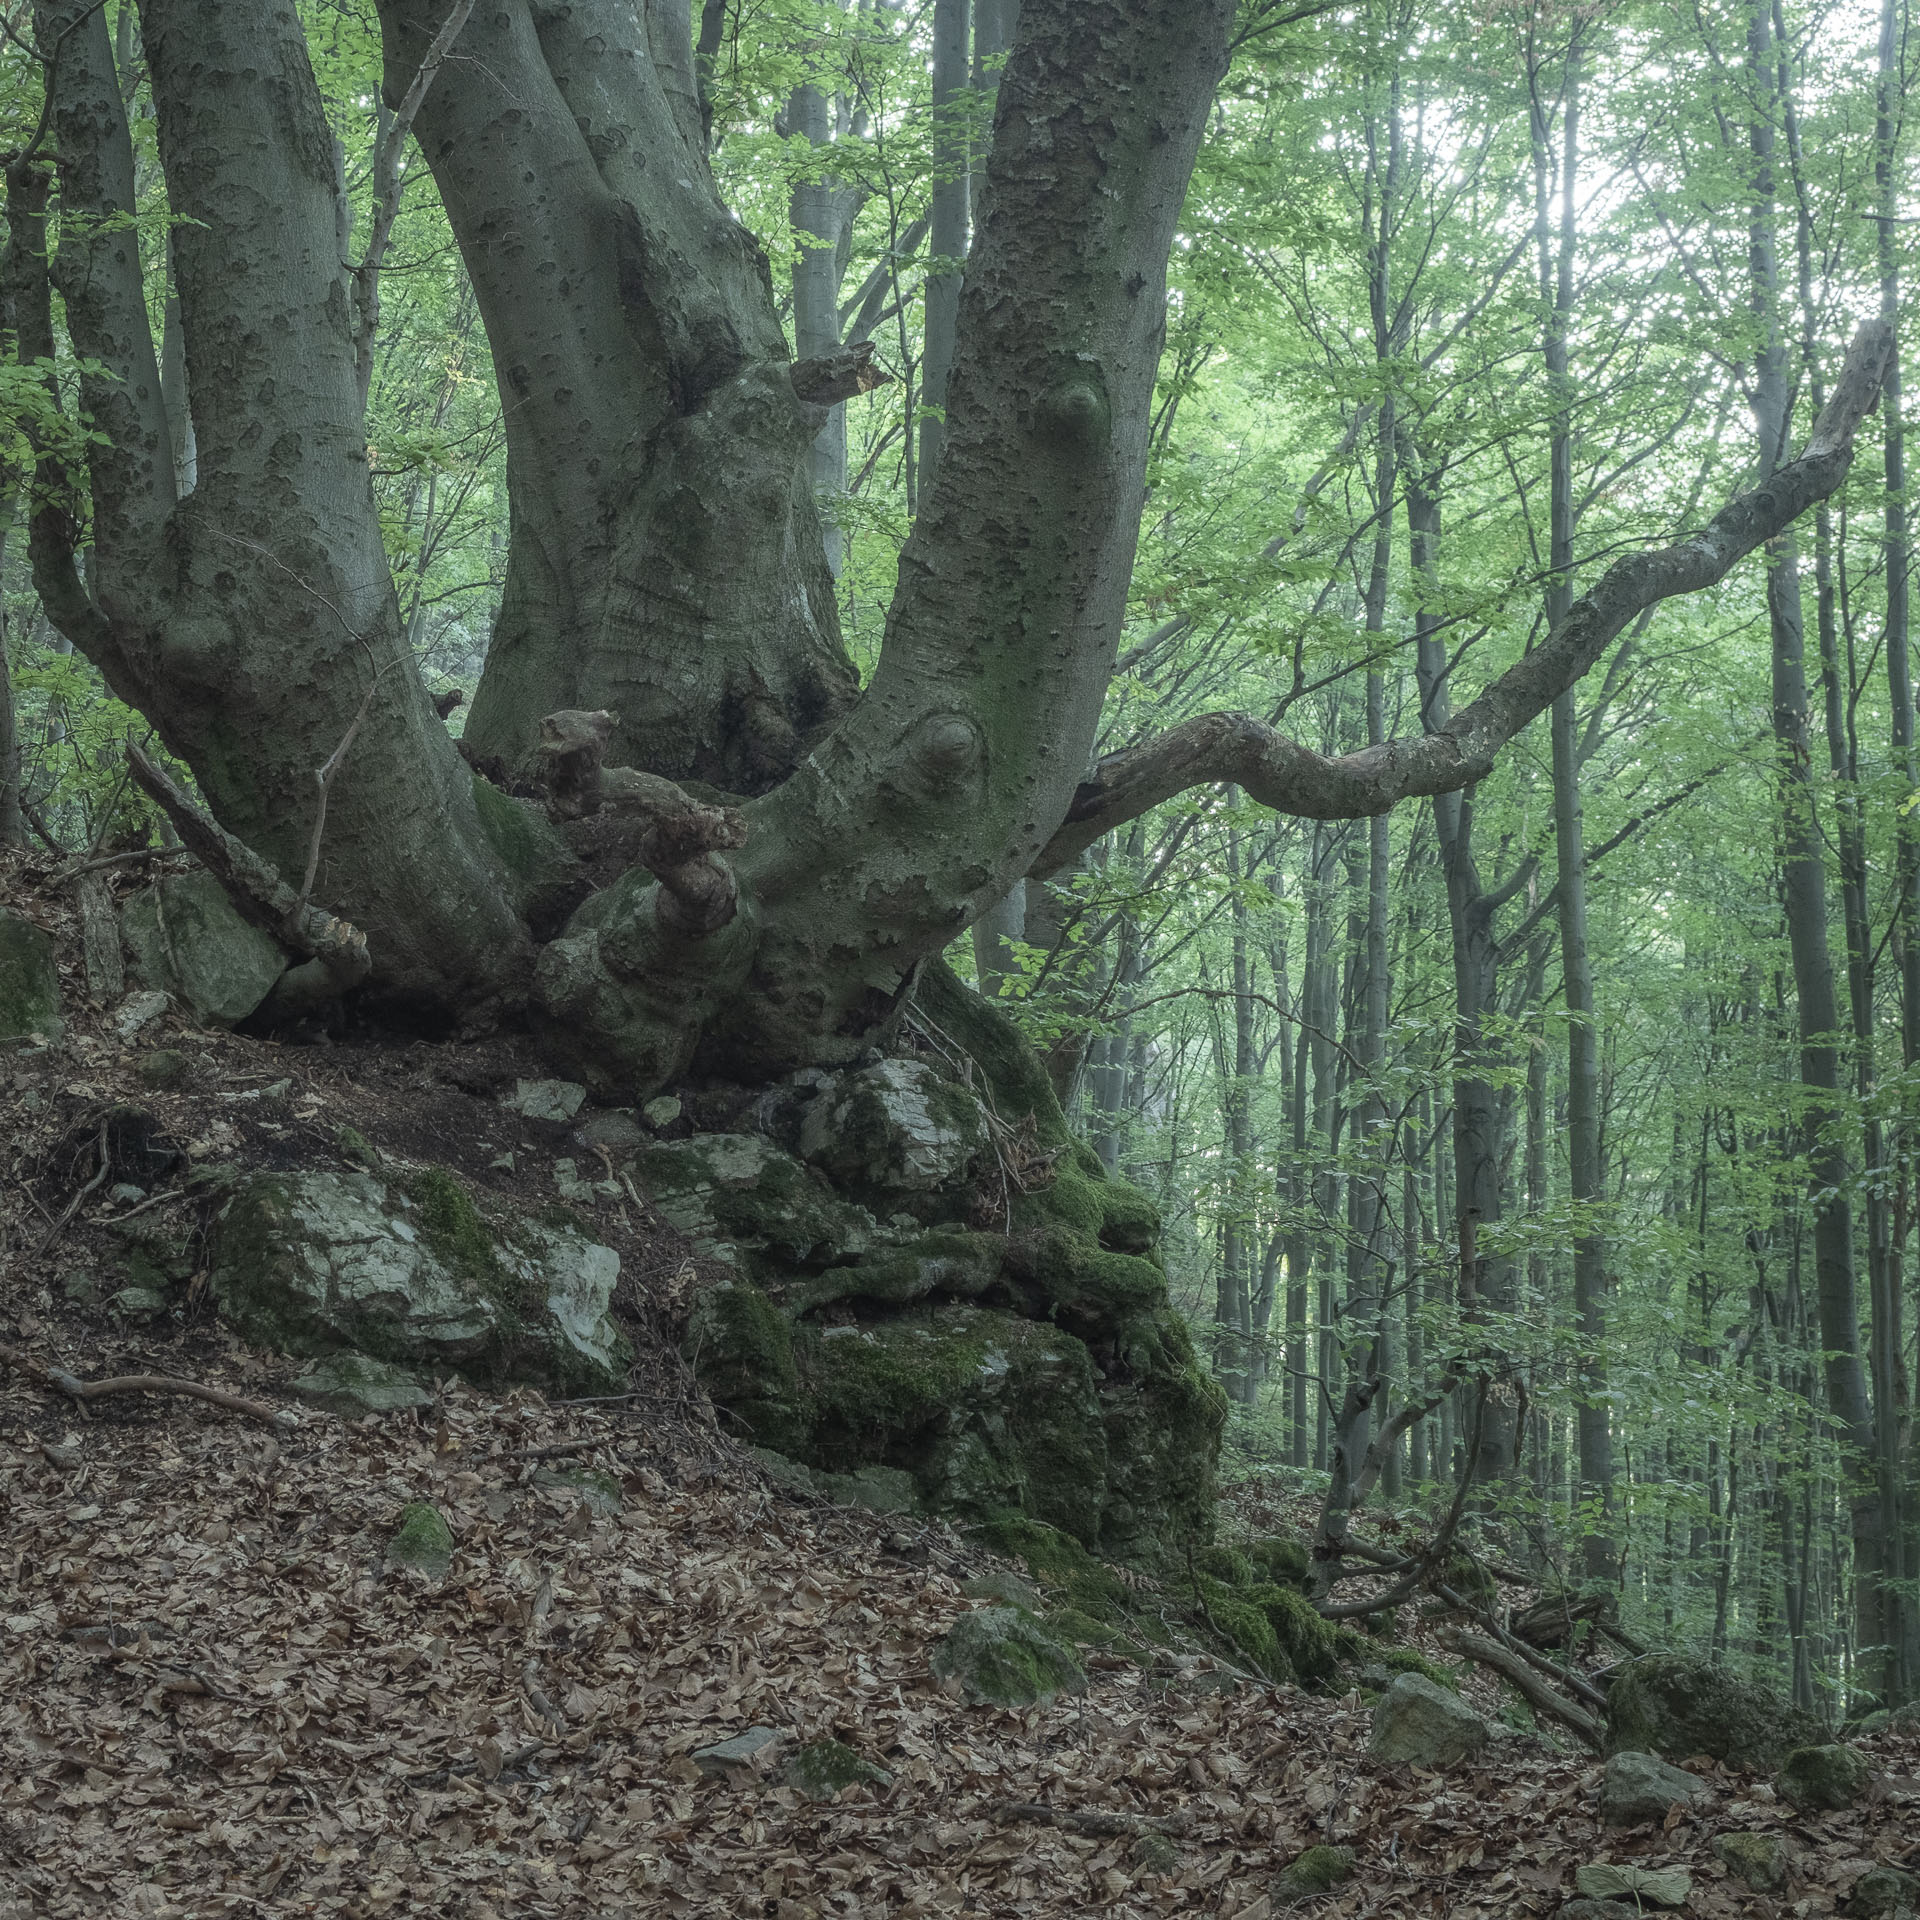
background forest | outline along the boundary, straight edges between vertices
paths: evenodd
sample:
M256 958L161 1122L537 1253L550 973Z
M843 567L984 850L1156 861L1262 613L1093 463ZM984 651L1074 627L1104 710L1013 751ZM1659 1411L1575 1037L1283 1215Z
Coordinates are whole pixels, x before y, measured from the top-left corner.
M1388 1434L1376 1499L1428 1506L1469 1461L1524 1552L1573 1578L1620 1582L1628 1629L1713 1650L1811 1704L1920 1693L1920 1487L1911 1424L1920 1198L1920 847L1909 643L1910 542L1897 381L1839 498L1718 589L1660 605L1474 789L1356 823L1278 817L1230 787L1165 805L1004 902L951 957L1026 1025L1090 1140L1165 1208L1173 1289L1234 1401L1233 1459L1311 1477ZM1104 713L1104 753L1207 711L1244 710L1331 754L1432 724L1541 639L1613 557L1687 527L1798 448L1862 316L1901 317L1920 202L1905 115L1915 66L1905 6L1372 1L1316 11L1249 3L1177 243L1131 622ZM698 21L723 189L766 248L797 356L867 340L887 383L841 408L813 453L849 647L869 665L941 417L973 181L1015 0L708 0ZM507 543L502 404L470 288L425 166L391 140L372 7L318 0L303 10L357 218L345 252L379 283L368 405L376 487L410 638L436 690L473 689L498 603ZM146 730L46 623L18 534L4 543L0 836L95 852L151 830L119 743ZM168 241L131 9L111 0L151 219L139 224L151 288L165 287ZM12 22L0 61L0 145L35 138L41 79ZM22 422L45 402L31 372L6 368L5 520L31 484ZM1472 1349L1505 1356L1490 1396L1462 1392L1441 1361ZM164 372L179 332L156 312Z

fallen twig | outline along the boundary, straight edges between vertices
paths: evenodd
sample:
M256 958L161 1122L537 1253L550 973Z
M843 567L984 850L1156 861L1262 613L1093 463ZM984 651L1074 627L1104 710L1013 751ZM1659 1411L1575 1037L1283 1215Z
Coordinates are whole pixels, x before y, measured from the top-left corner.
M1189 1830L1189 1818L1179 1813L1165 1818L1059 1808L1044 1803L998 1800L990 1802L985 1810L989 1818L1004 1822L1022 1822L1051 1825L1096 1836L1138 1835L1149 1831L1167 1836L1181 1836Z
M219 1388L171 1376L149 1375L120 1376L88 1383L63 1370L36 1361L17 1349L0 1343L0 1361L29 1378L82 1404L117 1394L133 1392L167 1393L197 1399L242 1415L282 1432L297 1425L293 1415Z

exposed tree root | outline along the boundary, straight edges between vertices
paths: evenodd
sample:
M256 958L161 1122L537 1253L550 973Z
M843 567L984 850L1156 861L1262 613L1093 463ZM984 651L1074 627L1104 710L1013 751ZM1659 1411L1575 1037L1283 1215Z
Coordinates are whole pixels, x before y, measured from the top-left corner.
M116 1394L137 1392L170 1394L197 1399L239 1414L284 1433L297 1423L291 1414L236 1394L185 1379L156 1375L119 1376L89 1383L63 1370L40 1363L18 1349L0 1343L0 1362L51 1390L57 1391L83 1405Z

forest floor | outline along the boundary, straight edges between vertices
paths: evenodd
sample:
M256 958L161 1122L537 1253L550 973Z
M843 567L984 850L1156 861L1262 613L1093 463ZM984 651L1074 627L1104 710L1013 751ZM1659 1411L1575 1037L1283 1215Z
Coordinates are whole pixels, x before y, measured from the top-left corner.
M124 1251L106 1217L128 1203L81 1191L101 1118L120 1105L148 1114L146 1186L192 1216L186 1171L207 1157L280 1165L328 1160L344 1123L392 1153L452 1166L502 1208L547 1200L562 1143L524 1133L494 1098L523 1063L513 1042L297 1047L167 1025L128 1047L72 977L61 1044L0 1055L0 1347L83 1376L182 1375L288 1410L279 1431L207 1404L141 1392L79 1405L0 1363L0 1917L256 1915L681 1916L1200 1915L1266 1920L1274 1874L1312 1843L1352 1847L1356 1876L1307 1910L1328 1915L1552 1915L1591 1860L1689 1868L1689 1915L1830 1915L1872 1864L1920 1866L1920 1737L1866 1742L1879 1770L1866 1802L1846 1814L1798 1816L1757 1779L1696 1762L1713 1790L1698 1813L1623 1832L1599 1825L1597 1762L1517 1736L1449 1774L1383 1771L1368 1759L1366 1705L1239 1677L1204 1656L1094 1654L1088 1693L1020 1713L962 1705L931 1677L929 1648L969 1604L961 1585L995 1563L944 1526L844 1509L776 1490L687 1389L669 1334L698 1264L645 1210L604 1203L598 1229L624 1256L620 1304L645 1351L632 1402L585 1407L448 1387L431 1410L350 1422L292 1407L282 1388L292 1369L232 1341L190 1283L178 1312L140 1325L68 1293ZM830 1734L893 1776L816 1803L779 1782L782 1756ZM1783 1832L1796 1862L1789 1891L1771 1900L1728 1881L1710 1841L1733 1828ZM451 1523L455 1554L444 1580L387 1566L384 1550L405 1505L430 1500ZM1298 1526L1298 1492L1255 1477L1222 1502L1226 1531ZM752 1764L709 1777L693 1754L757 1726L781 1736ZM15 869L0 894L78 947L63 904ZM138 1073L155 1045L190 1054L187 1078L158 1093ZM610 1475L619 1497L584 1501L574 1468ZM1143 1823L1173 1842L1154 1866L1133 1845Z

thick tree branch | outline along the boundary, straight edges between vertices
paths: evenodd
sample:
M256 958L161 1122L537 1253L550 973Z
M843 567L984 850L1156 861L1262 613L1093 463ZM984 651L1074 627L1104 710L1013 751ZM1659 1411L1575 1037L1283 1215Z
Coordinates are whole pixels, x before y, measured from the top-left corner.
M1602 1746L1602 1728L1596 1718L1560 1694L1515 1653L1490 1638L1455 1629L1444 1636L1448 1644L1467 1658L1503 1676L1524 1695L1536 1713L1543 1713L1563 1723L1596 1751Z
M364 981L372 968L365 935L348 923L308 903L283 881L276 869L212 820L138 744L128 741L126 752L135 780L165 812L187 847L220 882L243 916L321 965L339 994Z
M1872 319L1857 332L1839 379L1802 456L1723 508L1702 531L1669 546L1617 560L1545 643L1519 661L1437 730L1330 757L1302 746L1247 713L1199 715L1140 745L1108 757L1078 789L1064 822L1031 867L1037 877L1059 872L1104 833L1192 786L1236 781L1250 798L1281 812L1318 820L1374 817L1406 799L1458 791L1486 776L1501 748L1594 666L1621 631L1648 606L1717 584L1745 556L1782 533L1800 514L1838 489L1848 471L1856 429L1878 400L1892 339L1883 322Z

